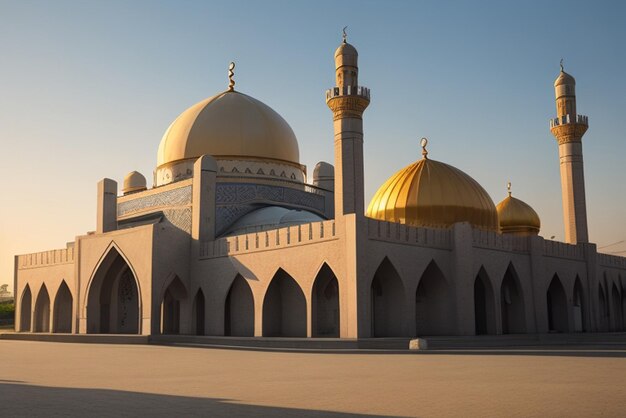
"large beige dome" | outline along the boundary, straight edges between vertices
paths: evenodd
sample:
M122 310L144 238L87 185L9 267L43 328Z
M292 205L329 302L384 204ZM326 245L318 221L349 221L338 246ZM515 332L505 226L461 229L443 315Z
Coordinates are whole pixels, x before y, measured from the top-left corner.
M226 91L196 104L185 111L172 123L162 138L158 152L158 166L182 160L196 158L206 154L216 157L248 157L277 160L299 164L299 150L297 140L293 131L286 121L275 111L263 103L247 95L234 91Z

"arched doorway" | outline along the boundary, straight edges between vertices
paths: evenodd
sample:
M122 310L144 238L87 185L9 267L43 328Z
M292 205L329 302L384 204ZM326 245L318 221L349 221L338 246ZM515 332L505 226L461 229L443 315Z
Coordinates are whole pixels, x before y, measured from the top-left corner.
M34 332L50 332L50 301L49 294L44 283L41 288L38 295L35 305L34 318L35 316L34 328Z
M175 277L166 289L162 303L162 334L180 334L181 314L181 302L187 298L187 291L179 278Z
M339 292L337 279L331 268L325 262L317 275L313 286L312 295L312 333L314 337L339 337Z
M193 304L192 313L193 329L196 335L205 335L205 297L202 289L199 289L196 294Z
M224 335L229 336L254 336L254 301L252 292L250 287L246 280L241 275L237 275L230 286L225 303L225 312Z
M19 332L31 332L31 322L32 300L32 296L30 288L28 284L27 284L22 294L20 309L20 325Z
M93 277L89 290L87 309L87 333L139 334L139 321L140 297L135 276L126 261L115 248L111 248L101 263Z
M495 301L493 289L491 282L486 272L483 267L481 267L476 277L474 284L474 300L475 322L475 335L496 334L495 311Z
M416 306L416 335L421 336L444 335L451 335L455 333L455 312L453 307L451 291L443 274L435 262L431 261L421 277L416 292L415 300Z
M547 296L548 328L550 332L568 332L569 330L567 313L568 311L566 295L562 284L557 274L555 274L551 282L547 292Z
M585 326L585 306L583 290L581 282L579 277L577 276L574 284L573 303L574 329L575 332L582 332L586 331Z
M609 324L608 307L605 295L604 288L600 282L598 287L599 309L599 325L600 331L604 331L604 332L608 331L609 327L608 322Z
M405 293L403 284L399 275L389 259L385 257L376 271L370 287L371 301L371 311L372 337L398 337L406 335L405 328Z
M500 294L502 322L502 334L517 334L526 332L526 324L524 302L519 278L512 264L509 264L504 276L501 286Z
M53 314L53 332L58 333L72 333L72 311L73 299L70 291L65 281L62 281L61 285L60 285L55 298Z
M612 300L611 307L611 330L615 332L622 330L622 318L621 301L621 297L618 290L614 282L612 287L611 296Z
M307 337L306 309L306 300L300 287L294 279L287 273L283 270L279 269L273 278L266 292L263 305L263 336L290 337Z

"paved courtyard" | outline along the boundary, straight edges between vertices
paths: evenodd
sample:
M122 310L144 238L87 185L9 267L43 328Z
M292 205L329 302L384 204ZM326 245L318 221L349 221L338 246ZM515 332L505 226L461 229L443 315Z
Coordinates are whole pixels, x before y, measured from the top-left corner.
M0 340L0 416L166 416L170 417L197 416L341 417L392 416L560 416L565 417L624 416L626 409L626 350L538 353L528 352L497 354L366 354L292 353L133 345L75 344Z

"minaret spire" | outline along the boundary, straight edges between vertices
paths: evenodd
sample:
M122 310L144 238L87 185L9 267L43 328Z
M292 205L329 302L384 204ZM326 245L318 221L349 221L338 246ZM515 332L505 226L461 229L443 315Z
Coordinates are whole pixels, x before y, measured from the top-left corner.
M334 125L335 165L335 210L336 216L354 213L358 216L364 216L364 179L363 156L363 131L362 116L370 101L370 94L369 89L358 85L358 54L355 48L347 42L346 26L343 30L343 41L335 52L336 86L326 92L326 103L333 113Z
M583 161L582 138L588 127L588 117L576 113L575 79L563 70L563 60L560 61L561 71L554 84L556 100L557 117L550 121L551 132L557 140L559 149L563 212L565 231L565 241L572 244L588 242L588 234L584 180Z

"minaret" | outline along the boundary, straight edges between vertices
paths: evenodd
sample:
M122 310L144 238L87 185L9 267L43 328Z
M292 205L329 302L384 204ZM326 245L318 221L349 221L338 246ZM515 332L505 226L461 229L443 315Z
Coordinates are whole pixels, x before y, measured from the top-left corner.
M347 42L344 27L342 44L338 47L335 53L336 79L336 86L326 92L326 101L329 108L333 111L334 123L335 167L335 216L354 213L364 216L364 179L363 156L363 133L362 116L370 101L370 94L369 89L358 85L358 54L355 48Z
M582 137L588 128L588 120L587 116L576 114L575 78L563 71L563 65L561 60L561 71L554 84L555 90L557 113L557 117L550 121L551 132L557 138L559 149L563 212L565 231L565 241L572 244L588 242L588 233L586 209L583 166Z

